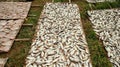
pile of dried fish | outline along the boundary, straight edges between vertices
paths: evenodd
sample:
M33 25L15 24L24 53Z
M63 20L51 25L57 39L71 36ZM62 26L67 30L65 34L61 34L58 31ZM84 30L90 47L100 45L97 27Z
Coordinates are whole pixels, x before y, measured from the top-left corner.
M101 40L102 40L106 50L108 53L108 57L109 57L111 62L113 63L114 67L120 67L120 9L110 9L108 10L102 10L88 11L88 13L90 17L90 19L93 25L94 30Z
M44 7L44 9L41 16L40 17L38 24L37 30L36 33L36 38L33 42L31 46L31 51L30 49L29 54L26 59L26 67L92 67L90 59L90 56L87 45L84 33L83 32L82 25L80 20L79 9L77 5L76 4L62 3L47 3Z
M118 1L116 0L87 0L87 2L92 3L103 2L107 1L111 2Z

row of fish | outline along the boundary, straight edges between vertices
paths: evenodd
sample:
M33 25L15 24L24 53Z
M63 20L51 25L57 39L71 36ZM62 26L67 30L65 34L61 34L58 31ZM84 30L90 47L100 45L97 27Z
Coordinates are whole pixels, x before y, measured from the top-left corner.
M79 10L78 6L76 4L62 3L47 3L44 7L42 14L40 17L37 28L36 33L36 38L33 42L30 49L29 54L26 59L26 67L92 67L90 59L90 56L86 41L84 33L82 27L80 19Z
M90 16L90 19L93 25L94 30L99 37L103 42L105 48L108 53L108 57L109 57L111 62L113 63L114 67L120 67L120 9L108 9L106 10L100 10L88 11L88 15Z
M109 2L114 2L118 0L87 0L87 2L92 3L104 2L108 1Z

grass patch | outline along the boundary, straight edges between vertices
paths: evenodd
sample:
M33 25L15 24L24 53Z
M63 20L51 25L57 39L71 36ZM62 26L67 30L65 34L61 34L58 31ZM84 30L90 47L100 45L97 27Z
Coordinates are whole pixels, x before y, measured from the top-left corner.
M88 44L89 49L91 56L90 55L91 58L93 67L112 67L112 65L109 60L108 60L106 51L104 50L104 46L103 45L98 39L95 33L92 28L91 23L90 24L89 20L82 20L84 29L86 36L86 37Z
M30 50L30 44L32 43L28 42L15 42L10 55L9 58L8 63L7 61L6 67L23 67L25 63L25 59L28 54L29 48ZM19 47L19 48L18 49L18 47ZM14 53L13 54L13 52L14 52Z
M56 0L53 2L63 2L63 0Z
M84 30L86 35L87 43L88 41L88 46L90 51L92 63L93 67L112 67L112 65L109 60L108 61L106 50L105 52L104 47L102 43L102 42L99 41L98 38L93 30L92 25L88 19L87 11L92 9L90 8L88 3L84 0L72 0L72 2L77 3L79 7L82 21ZM9 57L9 59L5 67L23 67L24 64L25 66L25 59L28 54L29 48L30 50L31 41L26 41L28 42L14 42L14 43L11 49L8 53L4 53L0 54L0 57ZM30 38L32 39L35 32L35 28L34 28L36 26L40 13L41 12L43 7L46 2L50 2L53 0L34 0L32 4L33 5L40 5L40 7L32 7L29 13L29 15L35 15L35 17L27 17L27 18L25 22L25 24L29 23L34 25L34 27L32 28L30 27L22 27L17 37L18 38ZM108 2L103 3L91 4L93 9L107 9L113 7L111 8L116 8L120 7L120 1L116 1L118 2L112 2L114 3ZM70 0L55 0L55 2L67 2Z
M91 7L96 10L99 9L108 9L115 8L119 8L120 6L120 1L118 0L119 1L111 2L104 2L93 4L91 4Z
M69 0L54 0L54 2L69 2Z
M120 0L116 1L118 2L109 3L112 7L113 8L117 8L115 7L119 8L120 6Z
M9 57L9 58L6 65L4 66L7 67L23 67L23 66L25 63L25 59L27 55L30 48L31 47L29 47L31 43L29 42L14 42L14 43L11 49L8 53L2 53L0 56L1 57ZM18 47L19 47L19 48L18 49Z

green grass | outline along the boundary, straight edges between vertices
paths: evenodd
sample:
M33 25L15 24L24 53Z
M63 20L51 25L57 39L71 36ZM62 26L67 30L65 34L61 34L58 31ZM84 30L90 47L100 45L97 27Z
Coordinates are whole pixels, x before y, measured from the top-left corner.
M106 9L115 8L119 8L120 6L120 1L119 0L115 2L105 2L93 4L91 4L93 9Z
M80 11L81 18L84 30L86 37L86 39L88 43L89 51L90 49L91 59L93 67L112 67L112 65L109 61L107 57L107 54L102 43L98 38L98 37L93 30L92 25L90 21L88 19L87 11L90 10L91 10L91 8L90 8L88 3L84 0L72 0L72 2L77 3L79 7ZM24 42L14 42L14 43L11 49L8 53L4 53L0 54L0 57L9 57L8 61L5 67L23 67L25 64L25 59L28 54L30 48L31 42L32 41L28 41ZM34 0L32 5L40 5L40 7L32 7L30 10L29 15L36 15L36 17L27 17L26 22L25 20L25 24L29 23L34 25L32 29L32 27L23 27L23 25L17 37L18 38L28 38L32 39L35 37L33 36L35 33L35 27L37 23L40 13L42 10L45 3L46 2L51 2L51 0ZM97 3L96 5L92 4L90 5L92 5L92 9L106 9L113 7L111 8L116 8L120 7L120 1L116 2L112 2L114 3L107 2L103 3ZM55 2L68 2L68 0L55 0Z
M63 0L55 0L55 2L63 2Z
M69 2L69 0L54 0L54 2Z
M28 54L29 48L30 50L30 44L32 43L28 42L15 42L14 45L9 53L8 52L9 60L8 59L7 63L5 67L23 67L24 64L25 66L25 59ZM19 47L19 48L18 49L18 47Z
M91 25L89 21L87 20L86 19L83 23L84 30L86 35L86 39L87 39L89 50L90 50L91 58L93 66L94 67L112 67L112 65L109 61L107 57L106 51L104 49L103 45L98 39L98 38L93 30Z

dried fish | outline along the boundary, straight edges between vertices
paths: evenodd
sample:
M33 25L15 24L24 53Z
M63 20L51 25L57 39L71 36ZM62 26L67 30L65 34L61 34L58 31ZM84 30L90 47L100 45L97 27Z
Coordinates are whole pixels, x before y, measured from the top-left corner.
M118 0L86 0L90 3L94 3L101 2L109 1L110 2L114 2Z
M119 21L118 17L119 18L120 18L119 13L120 13L120 9L105 9L107 10L102 10L88 11L88 13L90 16L90 18L89 18L94 26L93 25L94 30L99 37L99 39L100 39L102 40L106 50L108 53L107 52L109 59L110 57L111 64L112 62L114 67L119 67L119 63L120 61L116 58L119 58L120 56L118 56L120 52L120 45L118 45L119 43L116 41L120 40L120 33L117 32L120 32L120 29L118 27L120 26Z
M35 63L38 65L36 66L45 67L80 67L80 66L82 67L82 61L87 63L89 64L85 64L87 65L92 63L89 61L90 62L86 61L90 59L88 50L86 41L85 36L83 33L83 28L80 26L83 26L79 23L80 21L79 9L77 5L76 4L64 3L47 3L44 7L44 9L41 16L42 18L39 19L38 26L39 26L38 28L36 37L37 37L33 43L34 45L31 46L31 50L28 57L31 56L37 59L36 60L36 61L32 63L27 61L31 60L32 59L27 59L26 62L26 64L31 64L31 65ZM34 57L33 55L34 53ZM85 67L87 67L86 65ZM43 18L44 17L46 18Z
M72 56L71 55L70 60L74 62L79 62L80 60L78 56Z

